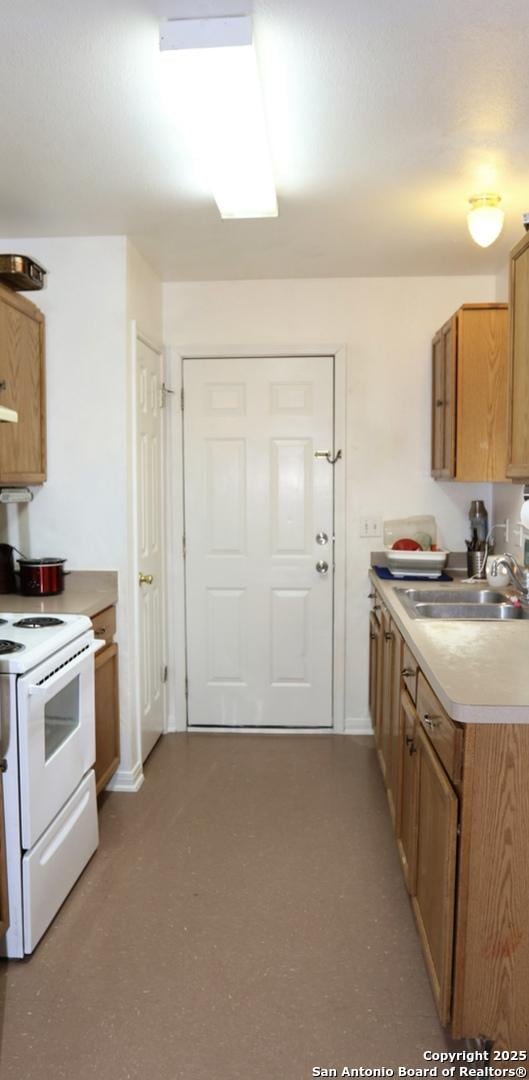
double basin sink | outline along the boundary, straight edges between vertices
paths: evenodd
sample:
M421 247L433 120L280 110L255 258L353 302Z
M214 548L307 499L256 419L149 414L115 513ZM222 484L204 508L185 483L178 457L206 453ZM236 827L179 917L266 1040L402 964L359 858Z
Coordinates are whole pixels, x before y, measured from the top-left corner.
M477 589L461 587L447 588L442 587L435 589L397 589L397 595L409 614L413 618L453 619L458 620L508 620L529 618L529 608L505 593L489 589Z

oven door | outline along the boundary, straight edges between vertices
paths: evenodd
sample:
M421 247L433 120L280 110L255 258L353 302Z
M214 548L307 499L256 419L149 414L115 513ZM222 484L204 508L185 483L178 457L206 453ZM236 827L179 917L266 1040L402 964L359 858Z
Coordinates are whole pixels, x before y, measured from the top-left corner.
M94 654L103 643L94 642L92 632L88 631L17 681L17 696L22 849L28 850L33 846L65 804L95 760L94 661Z

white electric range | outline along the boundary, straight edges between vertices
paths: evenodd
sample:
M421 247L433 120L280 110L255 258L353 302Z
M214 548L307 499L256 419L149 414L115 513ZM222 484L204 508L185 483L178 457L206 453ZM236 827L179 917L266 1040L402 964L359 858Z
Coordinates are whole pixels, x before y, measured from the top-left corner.
M94 769L95 754L94 653L105 643L94 640L89 618L81 615L43 616L0 612L0 743L3 771L7 867L10 924L1 950L7 957L20 958L32 952L98 845L98 829Z

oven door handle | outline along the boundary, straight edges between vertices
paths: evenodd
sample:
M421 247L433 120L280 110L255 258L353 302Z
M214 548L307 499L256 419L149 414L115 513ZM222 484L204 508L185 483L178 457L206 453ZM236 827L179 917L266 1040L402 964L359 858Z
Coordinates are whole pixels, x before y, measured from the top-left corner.
M43 693L47 693L50 688L63 679L65 672L65 667L61 667L56 674L48 679L44 682L39 684L29 684L27 688L27 693L31 696ZM88 648L82 655L83 660L93 655L101 649L105 647L106 642L99 640L93 640ZM76 661L80 658L76 657Z

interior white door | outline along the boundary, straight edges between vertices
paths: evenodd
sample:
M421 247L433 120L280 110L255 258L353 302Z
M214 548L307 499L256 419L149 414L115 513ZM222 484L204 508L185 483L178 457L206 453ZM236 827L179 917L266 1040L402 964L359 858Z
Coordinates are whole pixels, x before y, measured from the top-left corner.
M138 634L138 656L142 761L146 759L164 729L164 715L163 594L162 589L163 567L162 537L163 533L162 502L162 355L137 338L136 361L137 530L138 603L137 608Z
M196 359L184 360L184 451L188 701L188 726L323 728L332 726L333 587L333 466L319 452L333 451L333 357L309 357Z

